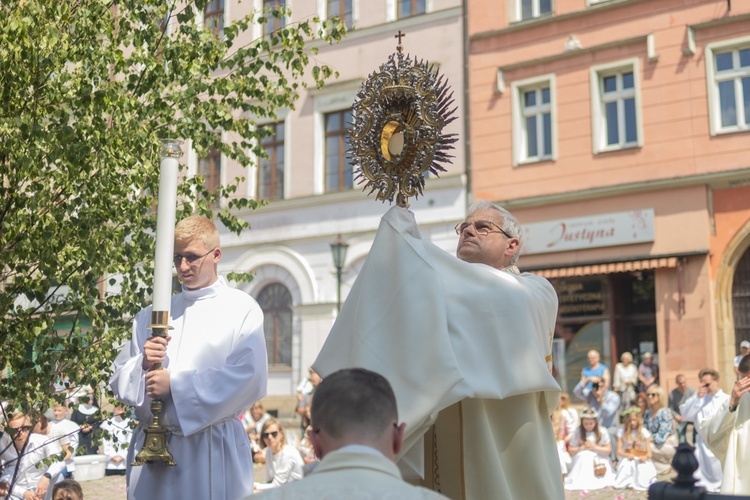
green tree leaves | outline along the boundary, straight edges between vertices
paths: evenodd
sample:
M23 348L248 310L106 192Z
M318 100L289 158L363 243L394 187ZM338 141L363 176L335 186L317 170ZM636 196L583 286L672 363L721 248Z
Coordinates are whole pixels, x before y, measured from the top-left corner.
M245 166L259 153L257 121L273 117L276 110L292 107L305 80L316 87L335 74L329 67L311 64L311 40L338 41L344 33L340 22L311 20L285 27L264 38L252 39L248 30L262 18L258 12L226 25L221 39L201 23L204 1L185 4L152 0L54 2L43 0L0 0L0 240L0 366L12 375L3 382L0 397L27 411L31 405L46 407L53 401L52 384L65 375L74 383L100 384L108 379L110 364L124 338L129 335L131 317L148 302L152 277L159 138L173 137L191 139L199 156L212 147ZM214 192L207 192L199 177L185 177L179 187L178 218L195 211L218 217L231 231L240 232L248 225L233 214L256 207L261 202L241 196L236 186L244 180L240 178ZM221 143L218 132L232 140Z

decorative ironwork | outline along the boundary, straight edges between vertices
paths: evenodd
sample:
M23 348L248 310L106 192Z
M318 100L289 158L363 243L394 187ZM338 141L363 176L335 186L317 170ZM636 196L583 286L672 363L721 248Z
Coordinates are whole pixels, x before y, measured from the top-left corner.
M446 78L429 62L404 55L399 32L399 43L396 53L390 55L387 62L369 76L358 93L352 108L354 117L350 133L350 153L353 164L357 167L355 180L371 193L377 192L377 200L392 202L395 196L399 206L408 206L407 199L421 195L425 184L424 175L428 171L436 175L446 171L442 164L451 162L452 155L448 153L458 139L457 134L445 134L442 129L456 118L453 95Z

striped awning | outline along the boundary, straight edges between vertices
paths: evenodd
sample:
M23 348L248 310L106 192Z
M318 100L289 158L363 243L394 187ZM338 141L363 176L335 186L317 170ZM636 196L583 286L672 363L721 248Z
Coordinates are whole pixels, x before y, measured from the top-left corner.
M547 278L558 278L582 276L629 272L656 269L665 268L673 268L677 267L679 257L671 256L669 257L647 258L634 260L615 262L608 262L585 264L574 266L550 268L532 269L522 269Z

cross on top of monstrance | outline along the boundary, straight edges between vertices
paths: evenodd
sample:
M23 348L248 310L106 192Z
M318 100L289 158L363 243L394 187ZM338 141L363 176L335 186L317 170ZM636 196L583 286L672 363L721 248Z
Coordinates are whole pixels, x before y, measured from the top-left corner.
M406 36L407 35L400 30L399 30L397 34L393 37L398 39L397 50L399 53L403 51L402 38Z
M453 94L445 77L439 74L436 66L426 61L414 59L403 53L402 39L406 35L401 30L393 37L398 39L397 51L364 81L352 106L353 121L349 131L351 160L357 169L356 179L370 193L377 191L377 200L392 202L395 195L398 206L408 207L408 197L421 195L425 184L424 175L428 171L436 175L446 170L441 164L450 163L453 156L448 153L458 139L457 133L443 134L444 127L454 120Z

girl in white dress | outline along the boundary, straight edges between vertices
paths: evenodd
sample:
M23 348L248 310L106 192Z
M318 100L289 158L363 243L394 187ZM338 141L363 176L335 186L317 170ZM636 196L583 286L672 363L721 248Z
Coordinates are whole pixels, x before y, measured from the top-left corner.
M647 490L649 486L656 478L656 469L651 459L652 455L651 446L652 437L650 432L643 425L640 409L636 407L631 407L623 412L624 422L624 427L617 430L617 452L618 460L617 473L615 481L615 488L632 488L638 490Z
M612 448L609 432L600 430L598 420L598 412L592 408L586 408L581 414L581 424L579 428L571 437L568 450L572 456L572 463L568 474L565 480L565 489L572 490L592 490L610 487L614 484L614 474L609 456Z

